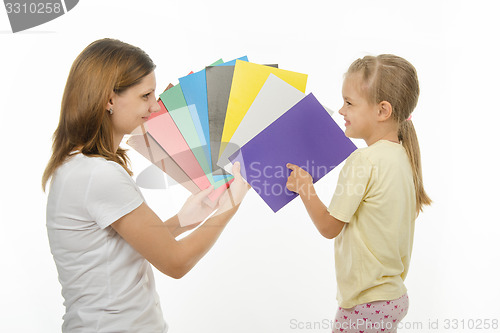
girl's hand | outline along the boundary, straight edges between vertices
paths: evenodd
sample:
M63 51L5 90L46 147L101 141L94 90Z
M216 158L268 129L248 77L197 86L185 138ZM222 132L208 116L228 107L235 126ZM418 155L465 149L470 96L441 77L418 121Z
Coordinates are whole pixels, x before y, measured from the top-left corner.
M308 172L296 165L289 163L286 166L292 171L287 181L286 185L287 189L300 195L307 195L310 189L313 185L313 181L312 177Z

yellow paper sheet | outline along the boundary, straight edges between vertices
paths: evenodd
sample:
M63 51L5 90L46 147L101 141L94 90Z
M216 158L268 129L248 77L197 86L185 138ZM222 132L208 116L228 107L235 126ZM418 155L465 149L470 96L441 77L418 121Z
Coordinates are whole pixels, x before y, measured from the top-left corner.
M308 75L290 71L243 61L236 60L234 74L228 104L224 126L221 141L221 145L219 153L219 158L233 135L264 84L271 73L275 75L302 92L305 92Z

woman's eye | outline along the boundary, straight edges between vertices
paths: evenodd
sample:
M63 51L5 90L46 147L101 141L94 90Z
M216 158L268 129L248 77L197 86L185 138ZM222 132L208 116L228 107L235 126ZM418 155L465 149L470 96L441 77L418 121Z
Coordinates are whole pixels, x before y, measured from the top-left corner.
M147 99L150 95L152 93L148 93L144 95L143 94L143 98Z

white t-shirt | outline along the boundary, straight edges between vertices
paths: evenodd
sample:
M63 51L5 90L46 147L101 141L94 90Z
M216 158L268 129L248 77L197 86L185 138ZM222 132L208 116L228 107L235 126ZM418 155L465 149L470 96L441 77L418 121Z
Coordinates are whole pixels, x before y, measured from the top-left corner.
M52 254L57 267L66 309L62 328L63 332L167 332L167 327L161 309L150 264L118 234L114 230L110 225L121 217L132 211L141 205L144 199L139 189L133 180L119 164L97 157L87 157L79 153L75 155L58 168L53 176L48 198L46 219L49 242Z

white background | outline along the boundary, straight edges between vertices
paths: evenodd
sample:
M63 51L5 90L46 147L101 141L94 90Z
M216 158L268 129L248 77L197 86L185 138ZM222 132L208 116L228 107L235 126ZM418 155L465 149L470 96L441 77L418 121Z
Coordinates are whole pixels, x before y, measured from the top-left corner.
M5 11L0 7L0 60L1 169L2 185L0 247L1 262L0 289L0 332L59 332L64 310L55 266L49 248L45 226L46 195L41 190L41 176L51 152L51 136L58 123L61 96L71 64L82 49L97 38L114 37L143 48L157 64L158 91L192 70L197 71L220 57L229 60L244 55L255 63L278 63L283 68L309 74L307 92L313 92L323 104L335 110L340 109L342 76L352 61L367 54L392 53L405 57L417 67L422 94L412 119L419 135L426 189L434 202L417 220L413 257L407 282L411 305L405 324L421 323L421 329L405 329L400 332L467 332L468 320L500 319L498 268L500 260L498 202L499 177L496 139L499 131L499 6L497 1L247 1L178 1L82 0L71 12L55 20L22 33L12 34ZM157 286L166 319L173 333L204 332L328 332L332 329L299 329L294 323L306 324L331 320L336 312L333 241L323 239L315 229L300 201L295 200L275 215L253 190L210 253L182 280L174 280L155 271ZM148 202L163 220L176 213L189 194L181 186L175 186L165 190L143 190ZM318 183L317 188L323 201L328 204L339 176L337 168ZM149 163L131 150L134 173L138 175ZM465 320L465 329L445 329L446 319ZM428 329L429 321L437 321L439 329ZM342 118L336 111L333 118L343 127Z

